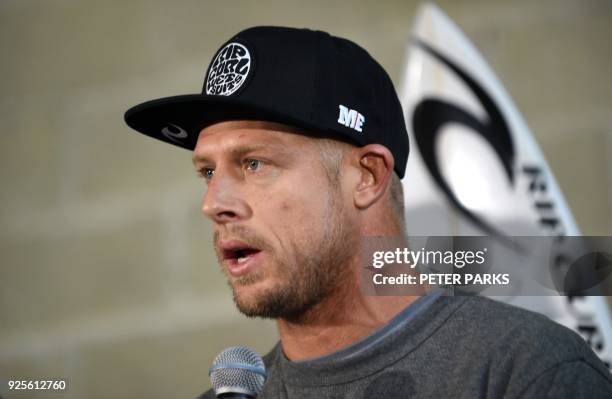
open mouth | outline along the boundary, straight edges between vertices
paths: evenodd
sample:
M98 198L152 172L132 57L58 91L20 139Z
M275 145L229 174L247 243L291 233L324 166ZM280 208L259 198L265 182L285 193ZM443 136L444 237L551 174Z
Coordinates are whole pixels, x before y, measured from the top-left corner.
M244 246L237 246L233 248L223 248L223 259L227 260L241 264L245 263L250 257L262 251L260 249Z
M264 250L252 246L240 240L221 240L217 243L222 259L223 265L232 277L240 277L252 272L262 265L260 253Z

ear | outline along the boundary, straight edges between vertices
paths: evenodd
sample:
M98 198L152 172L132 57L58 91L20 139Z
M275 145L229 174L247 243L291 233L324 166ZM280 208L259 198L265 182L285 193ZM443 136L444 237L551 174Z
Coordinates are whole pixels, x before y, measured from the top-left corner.
M355 154L358 158L360 176L354 195L355 204L359 209L364 209L369 207L381 199L389 186L394 168L394 158L388 148L378 144L371 144L356 149Z

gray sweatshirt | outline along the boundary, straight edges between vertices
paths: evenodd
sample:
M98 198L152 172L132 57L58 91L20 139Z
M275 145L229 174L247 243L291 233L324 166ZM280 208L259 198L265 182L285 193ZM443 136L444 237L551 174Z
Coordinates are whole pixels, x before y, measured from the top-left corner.
M280 342L263 358L269 373L264 389L258 398L460 398L468 399L481 398L583 398L587 399L612 398L612 375L578 334L538 314L480 297L459 297L427 295L401 312L385 326L359 342L326 356L302 362L291 362L284 356ZM199 398L215 398L213 391L208 391Z

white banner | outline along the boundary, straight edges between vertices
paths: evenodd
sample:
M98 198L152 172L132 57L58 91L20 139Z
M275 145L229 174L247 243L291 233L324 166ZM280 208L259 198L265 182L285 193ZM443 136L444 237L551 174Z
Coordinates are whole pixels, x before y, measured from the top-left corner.
M427 3L419 10L408 47L400 96L410 137L410 154L404 183L407 228L408 235L491 235L502 241L509 236L555 236L562 240L564 236L579 236L580 232L550 169L529 129L504 88L475 48L455 24L435 5ZM581 334L609 367L612 362L612 329L609 310L604 297L591 296L587 297L521 297L497 298L542 313Z

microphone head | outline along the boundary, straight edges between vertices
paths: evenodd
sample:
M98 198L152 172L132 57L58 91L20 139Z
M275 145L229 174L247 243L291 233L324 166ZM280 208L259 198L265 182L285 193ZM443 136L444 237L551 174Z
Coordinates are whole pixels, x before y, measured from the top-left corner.
M261 356L251 349L245 346L234 346L226 349L217 355L209 372L212 387L216 395L227 393L238 393L250 396L255 397L262 391L266 376L265 366Z

